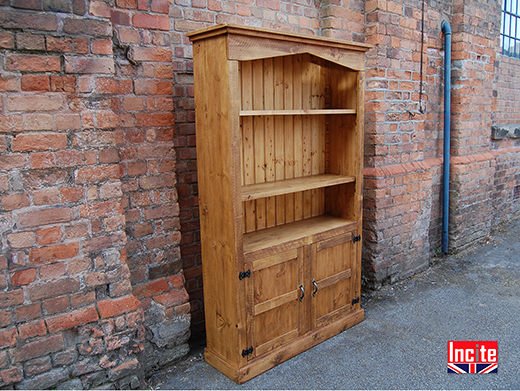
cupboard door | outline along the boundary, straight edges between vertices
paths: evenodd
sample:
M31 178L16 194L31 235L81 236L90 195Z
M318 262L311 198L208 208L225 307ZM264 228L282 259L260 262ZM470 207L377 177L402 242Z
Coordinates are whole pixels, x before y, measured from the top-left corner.
M345 234L312 244L311 253L312 265L311 269L312 293L311 292L312 309L311 320L313 328L324 326L342 317L352 310L351 285L352 263L353 250L352 233Z
M249 346L253 346L253 354L249 355L249 359L253 358L271 350L292 340L304 332L305 322L301 321L305 316L305 300L300 301L304 287L303 273L304 249L300 248L288 251L268 257L260 259L248 264L251 269L251 277L248 281L248 326Z

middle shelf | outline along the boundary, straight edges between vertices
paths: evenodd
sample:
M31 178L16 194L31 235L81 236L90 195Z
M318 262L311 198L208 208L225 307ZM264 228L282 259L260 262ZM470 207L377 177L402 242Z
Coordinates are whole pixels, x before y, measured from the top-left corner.
M318 175L314 175L269 182L265 182L247 185L242 186L242 193L241 197L242 201L249 201L262 198L275 196L332 186L354 182L356 177L352 176L348 176L332 174L322 174Z
M329 115L352 114L356 114L356 109L302 109L296 110L290 109L288 110L241 110L239 115L242 117L253 116L268 116L283 115L287 116L292 115Z

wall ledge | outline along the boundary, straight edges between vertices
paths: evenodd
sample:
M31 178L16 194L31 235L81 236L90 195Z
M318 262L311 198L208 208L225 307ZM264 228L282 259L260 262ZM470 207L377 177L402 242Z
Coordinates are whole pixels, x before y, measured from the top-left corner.
M491 136L492 140L501 140L507 138L517 139L520 138L520 124L512 125L500 125L496 124L492 125L492 129Z

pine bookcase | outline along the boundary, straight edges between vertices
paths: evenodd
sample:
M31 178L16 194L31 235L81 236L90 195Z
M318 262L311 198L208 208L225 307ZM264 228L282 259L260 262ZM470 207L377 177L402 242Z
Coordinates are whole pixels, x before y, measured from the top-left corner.
M360 308L363 133L365 51L371 46L361 44L236 25L222 24L187 34L193 43L198 174L206 332L207 336L206 361L238 383L242 383L352 326L362 321L365 313Z

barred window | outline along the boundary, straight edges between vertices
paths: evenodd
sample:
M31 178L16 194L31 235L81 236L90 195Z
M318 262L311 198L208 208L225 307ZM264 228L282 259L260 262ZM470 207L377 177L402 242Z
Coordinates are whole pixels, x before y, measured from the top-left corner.
M503 0L501 31L501 38L502 54L511 57L520 58L520 0Z

